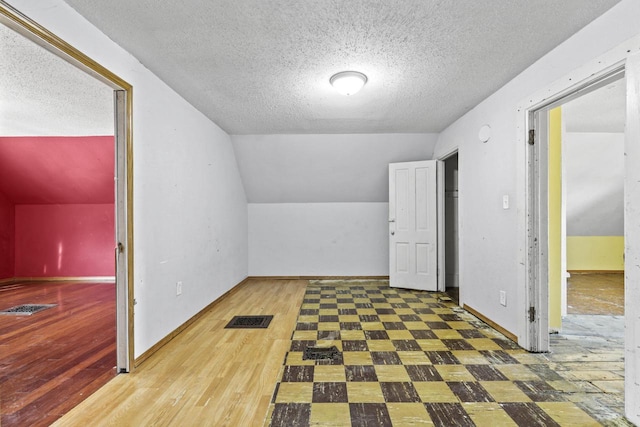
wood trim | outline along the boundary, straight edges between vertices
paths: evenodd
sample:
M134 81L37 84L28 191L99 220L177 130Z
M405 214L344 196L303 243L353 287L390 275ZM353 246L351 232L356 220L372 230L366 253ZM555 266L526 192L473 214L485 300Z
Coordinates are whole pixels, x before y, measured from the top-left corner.
M478 318L482 321L498 331L516 343L518 343L518 337L503 327L491 320L476 310L470 307L465 303L462 308L469 312Z
M126 130L125 134L126 156L125 164L126 173L124 178L126 182L126 229L127 237L126 247L127 259L127 286L128 304L127 308L128 326L128 356L130 368L134 365L134 249L133 187L133 86L62 39L5 2L0 0L0 22L15 30L42 47L96 78L115 90L123 90L126 94Z
M568 273L573 274L624 274L625 270L567 270Z
M265 279L274 280L384 280L388 280L390 276L249 276L248 279L267 280Z
M80 276L78 277L17 277L0 280L0 285L11 284L26 284L35 282L39 283L44 282L111 282L115 283L115 276Z
M253 279L248 277L223 294L182 324L159 341L138 357L134 359L133 368L137 368L146 360L183 331L193 323L202 317L211 309L219 304L242 288L248 282Z

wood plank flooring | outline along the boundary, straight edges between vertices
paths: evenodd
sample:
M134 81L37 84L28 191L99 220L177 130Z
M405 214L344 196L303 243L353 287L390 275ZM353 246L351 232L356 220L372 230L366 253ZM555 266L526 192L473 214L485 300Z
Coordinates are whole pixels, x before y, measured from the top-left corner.
M49 425L115 376L116 353L115 306L115 285L111 283L60 283L20 284L0 287L0 310L23 304L56 304L58 306L27 316L0 315L0 423L3 427L16 426L45 426Z
M610 315L624 315L624 273L572 273L567 283L567 301L569 314Z
M56 426L84 426L88 425L147 426L191 425L196 426L259 426L264 422L275 385L278 379L307 284L307 280L252 280L247 282L153 355L132 373L119 375L55 423ZM223 329L235 315L270 315L275 315L268 329Z

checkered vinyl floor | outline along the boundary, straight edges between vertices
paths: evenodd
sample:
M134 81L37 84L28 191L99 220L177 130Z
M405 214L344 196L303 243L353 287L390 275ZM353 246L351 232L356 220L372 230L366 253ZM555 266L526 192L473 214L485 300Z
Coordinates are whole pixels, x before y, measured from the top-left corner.
M428 426L587 426L600 424L571 400L571 383L549 367L539 355L530 354L502 335L455 305L443 294L390 288L385 281L353 282L312 281L308 286L291 342L266 420L266 426ZM326 347L336 345L340 353L335 360L305 360L304 351L308 346Z

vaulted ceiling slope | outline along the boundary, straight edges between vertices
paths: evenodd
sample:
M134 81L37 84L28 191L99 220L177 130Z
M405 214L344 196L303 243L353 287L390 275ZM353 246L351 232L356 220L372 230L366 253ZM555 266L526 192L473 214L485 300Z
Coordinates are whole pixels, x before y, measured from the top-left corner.
M439 132L542 56L614 5L618 0L416 0L241 0L192 0L185 2L162 0L66 0L70 5L138 59L191 103L230 134L242 134ZM364 90L350 98L337 95L328 84L330 76L339 71L352 69L364 72L370 78Z

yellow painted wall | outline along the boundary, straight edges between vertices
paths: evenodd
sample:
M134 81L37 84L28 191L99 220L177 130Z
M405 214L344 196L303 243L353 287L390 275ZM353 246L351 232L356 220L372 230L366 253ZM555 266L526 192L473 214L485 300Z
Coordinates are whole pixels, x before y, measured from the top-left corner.
M561 247L562 193L562 118L561 107L557 107L549 112L548 193L548 210L549 216L548 220L549 268L549 328L558 330L562 327L561 308L561 281L562 277L561 264Z
M616 271L624 271L624 236L567 236L567 270Z

